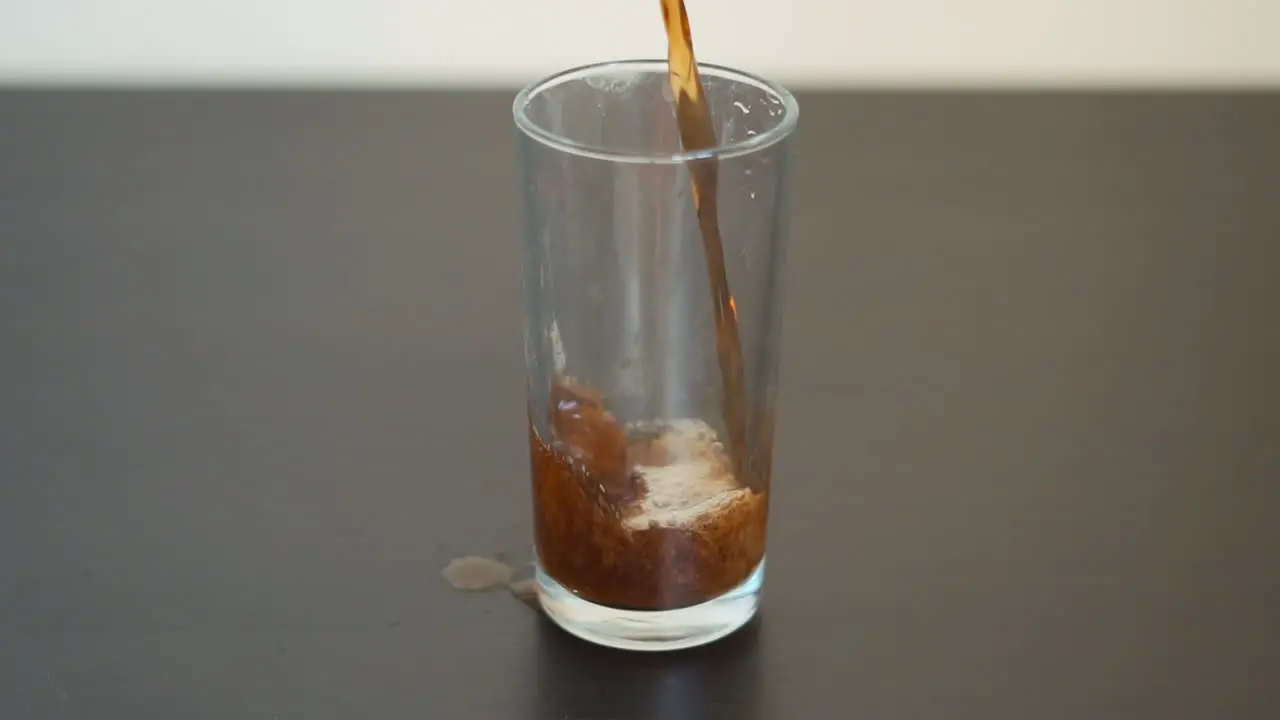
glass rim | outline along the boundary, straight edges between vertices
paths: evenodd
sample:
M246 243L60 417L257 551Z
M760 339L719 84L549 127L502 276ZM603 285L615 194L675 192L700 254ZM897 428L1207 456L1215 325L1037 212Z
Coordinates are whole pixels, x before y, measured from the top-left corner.
M613 162L647 164L682 164L696 160L714 158L720 159L736 157L760 151L778 143L791 135L798 123L799 106L792 93L779 84L750 73L726 66L701 62L696 63L700 72L755 86L776 97L783 105L784 115L777 125L755 136L705 149L672 153L643 153L578 142L544 128L530 118L527 111L532 98L544 91L574 79L598 76L605 70L615 68L656 70L665 76L668 71L667 61L656 59L631 59L598 62L566 69L534 81L520 90L515 97L512 108L515 124L527 136L551 148L568 154Z

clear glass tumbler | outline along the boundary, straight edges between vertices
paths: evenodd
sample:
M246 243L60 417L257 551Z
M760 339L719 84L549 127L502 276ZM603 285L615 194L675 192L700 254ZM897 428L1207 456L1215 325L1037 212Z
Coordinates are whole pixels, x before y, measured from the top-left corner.
M683 153L665 61L624 61L573 69L535 83L519 93L514 104L521 163L526 354L538 586L543 609L566 631L604 645L636 649L672 649L708 643L745 624L756 612L763 576L790 186L790 142L799 115L793 95L777 85L729 68L699 65L719 145L696 153ZM691 186L691 166L718 166L718 214L724 260L706 251ZM717 306L736 315L741 363L739 393L726 389L721 372L724 347L717 347ZM727 304L707 272L723 266L730 294ZM736 422L726 420L728 394L742 396Z

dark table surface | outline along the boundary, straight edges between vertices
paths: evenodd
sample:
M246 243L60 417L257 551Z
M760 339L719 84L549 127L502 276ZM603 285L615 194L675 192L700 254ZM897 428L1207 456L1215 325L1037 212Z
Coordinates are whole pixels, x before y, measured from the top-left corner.
M0 93L0 718L849 718L1277 718L1280 701L1280 95L802 94L768 583L761 619L720 644L676 655L610 652L567 637L507 594L453 591L438 573L452 556L499 553L522 564L531 553L510 93Z

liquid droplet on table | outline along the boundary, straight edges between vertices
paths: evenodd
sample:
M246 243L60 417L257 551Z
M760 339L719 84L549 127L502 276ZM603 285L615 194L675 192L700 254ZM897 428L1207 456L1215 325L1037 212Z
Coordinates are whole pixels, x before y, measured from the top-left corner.
M440 573L455 589L473 591L486 590L510 583L514 574L512 568L506 564L490 558L474 556L453 559Z
M530 578L508 584L508 588L515 598L535 609L540 607L537 591L536 579Z

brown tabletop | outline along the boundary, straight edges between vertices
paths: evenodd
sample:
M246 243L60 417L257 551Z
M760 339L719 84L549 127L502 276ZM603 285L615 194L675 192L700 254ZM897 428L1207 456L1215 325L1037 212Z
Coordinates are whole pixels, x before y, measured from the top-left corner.
M671 656L615 653L568 638L505 593L460 594L438 571L455 555L502 553L516 563L529 559L530 520L520 332L519 258L510 94L302 93L0 93L0 718L543 718L558 720L645 718L1277 718L1280 706L1280 96L1117 94L802 94L766 601L760 621L720 644Z

